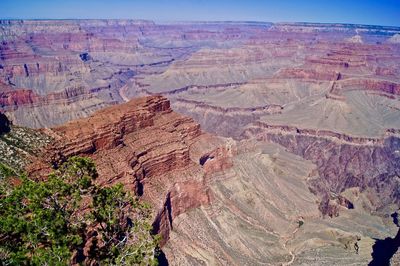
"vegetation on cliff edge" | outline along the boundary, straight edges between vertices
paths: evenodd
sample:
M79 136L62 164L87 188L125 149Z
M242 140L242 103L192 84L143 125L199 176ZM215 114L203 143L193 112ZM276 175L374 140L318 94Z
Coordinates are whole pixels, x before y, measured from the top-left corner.
M43 181L35 181L23 176L16 178L11 177L3 179L0 186L0 261L2 265L68 265L72 263L102 265L106 264L119 265L152 265L157 264L158 236L151 235L150 212L150 207L124 191L122 185L117 185L109 187L99 187L93 182L97 175L95 165L89 158L73 157L52 173Z

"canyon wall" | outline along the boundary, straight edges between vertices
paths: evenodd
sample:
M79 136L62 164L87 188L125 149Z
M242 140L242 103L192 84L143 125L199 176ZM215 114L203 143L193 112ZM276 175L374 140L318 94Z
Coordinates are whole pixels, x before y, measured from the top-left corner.
M123 104L107 108L96 112L90 117L72 121L64 125L45 130L46 134L52 136L55 140L47 146L38 160L27 167L31 176L40 178L50 171L49 166L57 167L61 163L71 156L89 156L95 161L99 175L95 182L101 185L107 186L118 183L122 183L125 189L151 203L154 208L154 230L163 236L163 243L167 242L173 218L190 209L210 203L210 195L203 179L204 174L200 166L191 160L189 152L190 145L203 135L199 126L190 119L173 112L167 99L161 96L150 96L136 99Z
M400 45L395 41L400 32L400 28L362 25L305 23L260 23L252 22L156 23L149 21L117 20L14 21L0 20L0 112L5 113L14 125L40 128L54 139L41 159L28 167L32 176L48 171L47 163L56 166L70 156L79 155L90 156L97 162L100 176L96 182L106 185L122 182L126 188L150 202L154 208L154 230L164 235L163 248L171 264L290 264L309 265L332 264L334 258L341 258L340 264L365 264L370 260L375 239L394 237L396 230L388 217L397 211L399 202L400 64ZM355 243L360 247L360 255L355 252ZM140 96L147 97L129 101Z

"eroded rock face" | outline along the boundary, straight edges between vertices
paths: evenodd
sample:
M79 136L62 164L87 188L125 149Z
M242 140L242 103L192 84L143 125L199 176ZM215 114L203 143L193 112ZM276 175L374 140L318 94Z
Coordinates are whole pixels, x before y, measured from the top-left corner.
M189 180L184 182L175 184L167 194L165 200L164 205L160 211L158 212L153 224L153 231L161 234L163 238L160 244L165 245L169 238L170 234L173 229L173 222L176 217L192 209L211 204L212 195L208 186L201 182L197 182L192 180Z
M304 150L296 156L279 146L256 141L237 141L230 139L221 139L201 132L198 124L191 119L173 112L167 99L161 96L148 96L98 111L92 116L47 130L56 140L47 149L45 162L38 161L30 167L31 175L46 171L41 167L49 162L55 165L73 155L90 156L96 161L99 174L98 183L105 186L119 182L123 183L126 189L135 193L151 203L154 208L154 231L162 235L163 250L171 264L194 263L241 265L245 262L275 264L291 262L307 263L313 256L314 249L323 250L327 254L319 257L320 262L331 263L332 253L346 258L343 263L355 262L364 264L369 261L373 243L372 238L382 238L393 230L381 232L381 220L363 212L357 199L340 193L344 189L352 186L343 184L334 198L328 198L327 211L335 220L322 220L318 203L328 191L322 190L313 195L308 186L314 182L332 185L334 181L318 176L323 161L312 163L301 158L311 156ZM354 226L360 230L366 215L371 222L368 226L374 229L359 235L354 233ZM389 189L385 189L379 196L387 199ZM356 255L356 244L361 246L360 255ZM298 142L288 141L294 147L305 141ZM388 147L397 147L392 143L388 143ZM307 241L315 238L315 242ZM361 150L363 144L358 144Z
M319 179L317 165L285 150L279 145L251 140L236 142L234 146L235 154L230 158L231 168L208 174L212 196L211 205L205 205L182 214L174 219L170 239L163 249L171 264L242 265L251 264L284 265L292 263L296 265L316 265L336 263L342 265L353 263L363 265L372 260L371 255L374 238L382 238L385 233L380 232L382 219L363 211L363 191L347 191L342 195L337 195L328 202L332 217L323 218L318 207L319 196L309 190L308 181ZM396 234L397 226L388 226L389 234ZM208 159L214 153L207 152ZM370 230L364 230L367 223ZM205 161L205 165L215 159ZM340 215L336 216L338 210Z
M218 46L223 42L241 42L268 27L271 23L253 24L244 23L236 25L215 23L205 24L158 25L152 22L111 20L43 21L14 21L2 20L0 32L0 90L1 96L0 108L9 112L17 124L38 128L59 125L74 119L84 117L103 107L126 101L134 91L126 91L125 85L130 82L136 84L140 81L132 78L140 73L153 74L159 73L180 58L186 57L200 46L209 45ZM80 91L70 95L67 91ZM30 113L30 117L25 117L23 113ZM70 109L69 113L63 112L65 108Z
M194 23L161 25L147 21L111 20L72 21L0 21L0 109L17 124L39 127L53 127L46 132L57 140L48 148L47 161L55 165L73 155L92 156L98 165L100 176L97 182L104 185L122 182L126 188L140 195L155 207L154 230L163 234L167 258L174 264L306 264L366 264L371 258L373 239L394 237L395 231L384 218L399 204L399 157L400 109L399 100L400 66L399 28L357 25L300 23ZM201 133L197 122L207 132L234 139L224 139ZM44 161L31 166L32 173L43 170ZM152 96L129 102L131 97ZM171 110L191 116L196 122ZM96 110L115 105L91 116ZM360 246L360 255L356 254L355 244ZM56 127L75 119L80 120ZM257 142L249 146L247 140ZM174 236L167 244L168 235Z
M133 132L139 129L149 127L154 125L154 118L156 114L172 113L167 99L159 97L148 97L142 99L130 102L126 104L108 108L97 112L96 115L85 119L73 121L62 126L54 128L53 131L67 141L65 146L61 143L54 147L54 151L62 154L67 157L79 154L91 153L114 148L122 143L122 139L125 135Z
M137 95L161 93L169 96L174 107L196 118L206 130L229 136L240 137L240 128L258 119L259 115L280 112L284 105L298 98L303 98L332 86L330 82L340 78L335 91L359 89L376 93L393 94L398 93L399 71L396 62L400 58L398 45L391 41L399 35L400 29L395 27L334 24L211 23L159 24L148 21L123 20L15 21L2 20L0 32L0 90L1 96L0 108L9 112L15 123L32 127L44 127L62 124L70 120L84 117L101 108L125 101ZM363 43L348 43L348 39L358 35ZM265 86L275 91L274 96L265 94ZM224 119L229 119L229 124L218 126ZM305 88L300 82L311 83ZM343 97L332 92L331 97ZM241 118L235 119L235 114L239 114ZM240 124L239 129L232 124ZM70 112L62 112L67 108Z
M191 119L173 112L167 99L161 96L152 96L133 100L124 104L106 108L87 118L70 122L64 125L47 130L46 133L53 136L56 140L47 147L42 159L29 166L30 176L39 176L48 171L45 165L56 165L75 155L92 157L96 163L99 175L96 180L98 184L106 186L121 182L127 190L151 202L154 207L155 215L154 230L163 236L163 243L167 242L173 218L190 209L209 204L211 196L203 179L204 174L200 166L191 161L189 153L190 145L201 136L200 126Z
M361 142L357 140L353 142L349 138L347 143L342 141L340 137L336 138L329 134L324 137L310 132L306 132L299 130L292 133L286 128L280 128L279 132L266 127L257 129L253 128L247 131L248 134L256 134L258 138L276 143L278 143L292 152L314 162L318 167L319 174L321 178L309 181L314 192L321 195L322 201L319 207L323 213L333 216L338 214L334 206L341 205L349 206L349 203L344 199L332 205L332 201L335 197L332 198L331 193L339 194L345 190L352 187L358 187L364 190L368 190L371 198L371 207L375 210L382 208L391 204L400 204L400 193L399 189L400 185L399 175L400 163L399 150L400 139L397 137L390 137L383 139L381 143L367 142L366 140ZM288 130L289 134L284 134Z

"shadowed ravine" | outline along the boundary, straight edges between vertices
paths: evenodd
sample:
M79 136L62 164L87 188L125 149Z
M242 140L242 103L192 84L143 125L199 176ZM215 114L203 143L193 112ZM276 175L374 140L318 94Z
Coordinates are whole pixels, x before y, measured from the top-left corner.
M399 229L396 236L393 238L377 239L375 240L375 244L373 246L372 260L369 264L369 266L381 266L390 265L390 261L394 254L399 250L400 244L400 227L398 217L398 212L394 212L391 216L393 219L393 223L397 225Z
M390 261L392 257L398 250L400 246L400 228L397 234L394 238L377 239L374 244L373 247L373 251L372 255L373 259L369 264L369 266L383 266L390 265Z

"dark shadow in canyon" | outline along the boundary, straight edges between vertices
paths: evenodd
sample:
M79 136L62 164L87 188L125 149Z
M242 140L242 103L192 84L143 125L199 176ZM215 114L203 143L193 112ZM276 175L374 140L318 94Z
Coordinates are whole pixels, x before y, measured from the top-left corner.
M2 113L0 113L0 134L4 133L8 133L10 130L11 123L8 119L7 116Z
M161 266L168 266L169 264L167 259L163 251L161 250L162 249L158 250L158 257L157 255L158 265Z
M400 246L400 227L397 233L397 235L393 238L377 239L375 240L375 244L373 245L372 260L369 264L369 266L383 266L390 265L390 261L394 254L396 253ZM398 227L398 214L396 211L395 213L391 215L393 219L393 221Z

